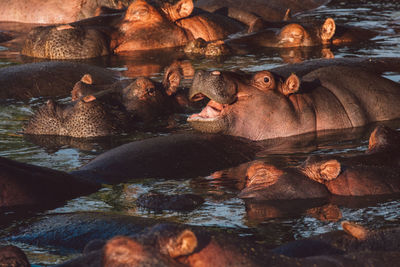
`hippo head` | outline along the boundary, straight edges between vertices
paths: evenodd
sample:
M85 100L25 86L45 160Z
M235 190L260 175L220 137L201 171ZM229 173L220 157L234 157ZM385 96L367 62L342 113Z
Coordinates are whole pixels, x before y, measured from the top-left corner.
M303 26L297 23L289 24L283 27L275 37L274 43L279 47L290 47L309 46L313 46L330 43L333 36L334 36L336 27L334 20L328 17L322 25L317 25Z
M205 96L211 99L205 108L198 114L191 115L188 119L188 121L194 129L205 132L217 133L221 133L248 138L254 140L259 140L294 135L298 134L301 128L293 107L291 97L299 88L300 82L297 76L293 74L284 81L282 78L267 71L262 71L250 77L238 73L214 71L212 72L198 71L195 76L189 94L190 99L194 101Z
M41 107L39 109L32 117L24 129L24 134L47 135L57 135L81 138L90 137L105 136L117 133L120 129L119 120L116 115L106 110L104 105L98 101L92 96L88 96L70 104L59 104L51 100Z
M103 260L104 266L176 266L175 258L184 257L194 252L198 245L198 240L195 234L189 229L183 226L172 224L159 224L148 229L138 236L132 238L124 236L117 236L107 242L103 249Z
M173 108L170 95L168 96L161 84L155 83L147 78L142 77L137 79L122 90L122 97L123 103L125 107L134 117L136 119L140 121L150 121L157 117L171 113Z
M127 51L144 50L182 46L193 37L175 23L179 19L189 16L193 9L193 0L155 1L135 0L130 5L127 10L123 19L118 26L119 30L118 34L113 40L112 47L116 53Z
M246 186L239 195L240 198L251 198L257 200L301 199L318 198L328 197L328 192L324 186L311 180L300 172L293 168L280 169L275 166L257 161L250 165L246 173L247 179Z

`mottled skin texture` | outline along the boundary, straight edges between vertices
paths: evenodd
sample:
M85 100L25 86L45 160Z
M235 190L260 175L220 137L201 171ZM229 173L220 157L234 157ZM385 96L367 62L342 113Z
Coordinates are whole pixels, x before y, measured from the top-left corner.
M26 38L23 48L21 52L24 55L37 58L60 59L78 59L91 58L101 56L109 55L109 42L108 37L101 32L94 29L77 26L63 25L61 26L44 26L33 29Z
M63 105L50 100L35 113L24 128L24 134L56 135L67 136L81 138L104 136L120 133L124 130L126 121L122 110L113 110L103 103L95 99L82 99L72 103Z
M141 50L149 50L182 46L192 39L201 38L207 41L222 39L245 28L243 24L233 19L217 14L197 11L191 16L193 9L193 0L182 0L171 3L164 1L147 2L143 0L134 0L124 12L107 17L102 16L87 20L79 21L70 25L55 26L34 30L29 35L22 51L23 55L56 59L83 58L101 56L109 52L120 53ZM82 48L91 53L79 53ZM56 30L60 28L71 28L73 29Z
M118 76L115 72L102 68L84 64L69 62L43 62L39 63L32 63L7 67L0 70L0 101L6 99L27 100L33 97L66 96L70 94L71 89L78 80L85 74L89 73L100 84L110 84L116 81Z
M204 95L211 99L209 103L201 113L192 115L188 120L194 129L206 132L221 133L258 140L295 135L308 132L315 132L323 130L348 128L361 126L376 121L395 119L400 116L400 108L397 104L400 98L399 84L384 78L379 75L355 66L351 67L333 66L316 69L302 76L298 88L294 87L296 93L287 95L278 87L284 85L296 85L293 75L283 78L273 73L264 80L256 74L252 76L229 72L213 72L197 71L188 97L195 100ZM255 85L255 78L259 79L263 90Z
M56 23L68 23L94 16L96 15L96 11L102 6L106 6L112 8L116 8L128 3L126 1L100 0L88 0L90 1L78 0L65 1L59 0L32 0L28 1L20 0L11 1L1 0L0 3L1 8L0 13L0 21L13 21L27 23L41 23L45 24Z
M256 162L249 166L247 170L247 180L246 187L240 192L239 196L243 198L250 198L260 200L306 198L313 198L328 197L330 194L344 196L359 196L393 194L400 193L399 160L399 154L397 150L387 147L389 143L397 148L398 141L400 134L397 132L388 128L378 127L374 131L371 136L370 143L370 148L365 154L357 156L345 158L332 156L326 157L309 157L301 166L290 168L279 168L273 165L261 162ZM310 182L306 183L306 179L311 179L321 184L319 185ZM323 184L325 188L319 188Z

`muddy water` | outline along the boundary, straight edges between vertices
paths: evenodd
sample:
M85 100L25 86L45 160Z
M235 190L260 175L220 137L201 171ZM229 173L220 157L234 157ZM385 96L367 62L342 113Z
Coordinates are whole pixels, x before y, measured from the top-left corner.
M240 228L253 228L266 237L264 241L274 245L340 228L340 221L334 222L320 221L312 215L311 209L325 204L316 202L284 203L246 203L236 197L235 181L229 171L186 181L163 181L152 179L143 179L136 182L107 187L92 195L78 198L70 201L64 206L44 213L80 211L105 211L154 218L162 218L190 224ZM84 141L64 138L46 140L25 138L20 132L24 124L35 108L44 103L45 99L38 98L25 102L14 102L0 104L0 155L20 161L66 171L78 168L100 153L123 143L159 135L170 134L175 131L191 131L187 125L181 123L173 130L142 132L110 138ZM388 1L347 0L333 2L316 10L300 15L301 19L333 17L338 23L367 28L380 32L373 41L354 46L334 47L329 50L337 58L343 57L382 56L398 56L400 51L400 2L396 0ZM263 49L223 59L199 58L188 58L196 69L240 69L252 72L270 68L293 62L320 57L323 53L317 48L302 50L298 49L282 50ZM400 201L395 198L369 198L360 200L338 199L332 200L341 210L344 219L360 222L373 228L400 224ZM367 147L366 135L353 135L344 139L342 134L327 139L311 147L303 147L293 150L274 150L272 155L265 153L262 157L282 163L295 164L311 153L315 154L338 153L345 155L362 153ZM145 57L136 55L104 58L87 62L120 71L124 75L132 77L147 74L156 79L160 79L164 67L177 57L176 53L164 52L160 54L149 54ZM167 212L153 213L136 207L134 201L139 195L150 191L156 191L166 193L179 193L194 192L205 197L206 201L199 209L186 213ZM52 250L19 244L28 252L31 262L35 264L47 265L62 261L74 255L59 255ZM23 58L0 47L0 66L5 68L9 65L31 62L31 59ZM386 77L400 82L400 73L387 73Z

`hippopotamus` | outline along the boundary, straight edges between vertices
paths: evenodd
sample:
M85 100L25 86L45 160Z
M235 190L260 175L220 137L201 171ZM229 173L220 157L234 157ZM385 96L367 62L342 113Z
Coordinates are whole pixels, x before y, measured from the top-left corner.
M23 163L0 157L0 186L1 190L0 207L10 208L20 206L38 206L53 207L61 204L66 200L82 195L90 194L97 191L101 186L86 180L80 179L63 172Z
M301 47L337 45L344 45L352 43L359 43L363 41L369 40L377 35L377 33L373 31L356 27L336 25L335 21L331 17L322 22L317 21L313 22L299 22L293 21L277 23L273 23L264 29L251 34L240 37L226 40L229 46L240 45L247 47L276 47L280 48Z
M50 100L38 109L28 122L23 130L24 134L57 135L81 138L105 136L121 133L126 127L127 120L125 115L122 111L116 110L110 110L105 104L93 97L88 96L74 102L65 104L60 104Z
M377 127L370 136L369 149L365 154L357 156L345 158L334 156L321 157L315 156L309 157L304 163L297 167L279 168L273 165L258 161L252 164L247 170L247 180L246 187L240 192L239 196L243 198L251 198L259 200L288 199L327 198L331 195L348 196L359 196L393 194L400 193L399 164L399 154L396 149L388 148L388 143L396 145L400 136L399 133L389 128Z
M54 0L33 0L28 2L23 0L9 1L1 0L0 3L1 8L0 15L0 21L10 21L26 23L39 23L43 24L58 23L68 23L87 18L97 15L102 6L112 8L121 8L131 1L120 0L116 1L110 0L91 0L87 1L79 0L66 1Z
M49 203L61 203L66 200L82 195L86 195L95 192L105 184L113 185L135 179L142 179L148 177L166 179L186 179L208 174L213 171L227 168L251 160L260 149L258 145L243 139L226 136L191 133L183 133L156 137L129 143L110 150L93 159L89 164L68 173L62 172L57 172L47 168L42 168L29 164L24 164L8 159L0 158L4 163L4 168L1 168L0 183L4 185L7 190L0 190L1 199L7 199L4 203L0 202L0 207L13 207L23 205L45 205ZM65 190L66 186L73 189ZM199 162L193 166L193 162ZM10 183L13 187L9 188Z
M213 12L219 9L226 7L231 7L253 13L267 21L282 21L288 9L290 9L293 14L304 11L314 9L322 5L327 4L331 0L308 0L300 2L293 0L286 0L280 1L272 0L254 0L250 2L241 0L240 1L236 0L199 0L195 2L195 6L201 8L210 12Z
M25 253L19 248L15 246L11 245L7 245L5 246L1 246L0 249L0 265L3 266L14 266L25 267L29 267L31 266Z
M376 121L392 120L400 117L400 107L396 104L400 97L400 85L375 73L355 64L351 66L331 66L317 68L308 72L304 71L299 77L294 73L283 77L271 71L263 71L250 75L237 72L221 71L214 71L208 72L201 70L196 72L189 94L190 99L194 100L207 98L211 99L207 105L200 113L191 115L187 120L194 129L204 132L219 133L243 137L253 140L259 140L296 135L308 132L315 132L326 130L357 127ZM397 71L398 67L393 66L392 70Z
M135 80L124 79L109 85L97 84L90 74L85 74L74 86L71 92L71 103L62 104L49 100L36 111L24 128L24 133L32 135L57 135L81 138L113 135L139 128L148 128L152 126L157 118L165 117L174 113L193 109L190 104L183 89L179 86L182 78L181 71L181 64L176 62L166 69L163 83L156 82L144 77L140 77Z
M111 228L122 233L133 227L131 234L122 234L102 240L105 232L110 233L110 227L107 227L107 231L100 232L98 228L103 228L107 225L103 221L110 221L103 216L91 215L98 218L101 223L91 217L90 221L84 218L89 214L69 215L54 215L50 219L61 220L57 217L76 218L92 230L83 231L81 226L74 237L86 238L85 232L98 232L101 239L96 239L88 243L84 249L84 255L56 266L118 266L122 265L137 266L256 266L311 266L318 264L325 265L334 262L342 265L361 266L367 262L394 263L399 258L398 241L399 228L392 228L375 231L369 231L357 225L347 222L342 223L343 229L347 232L336 231L305 239L290 242L271 250L260 242L255 242L255 237L247 238L243 236L239 238L236 233L227 233L222 229L217 231L203 227L199 227L167 223L156 224L138 233L140 226L135 229L134 224L139 225L144 222L135 223L132 219L113 216L112 226L122 226ZM21 232L26 234L14 236L14 240L22 240L29 241L33 236L28 232ZM35 226L39 232L51 232L51 229L43 230L37 227L42 223L46 223L46 218ZM71 240L61 238L59 244L72 244ZM53 238L54 234L43 235L42 240L46 240L48 235ZM60 231L62 237L66 231ZM71 223L75 220L66 220Z
M105 15L65 25L55 25L34 29L28 36L22 50L22 54L33 57L59 59L84 58L106 55L111 52L119 54L129 51L148 50L183 46L189 41L198 38L202 38L207 41L222 39L233 33L241 31L246 28L244 24L232 18L214 13L201 12L197 10L192 14L194 8L192 0L166 1L160 1L148 2L144 0L134 0L122 14L115 14L111 17ZM82 51L91 50L90 53Z
M52 97L67 96L76 82L85 74L90 74L100 84L111 84L117 81L119 76L116 72L103 68L85 64L73 62L42 62L38 63L32 63L1 68L0 73L0 100L14 99L17 100L28 100L33 97Z

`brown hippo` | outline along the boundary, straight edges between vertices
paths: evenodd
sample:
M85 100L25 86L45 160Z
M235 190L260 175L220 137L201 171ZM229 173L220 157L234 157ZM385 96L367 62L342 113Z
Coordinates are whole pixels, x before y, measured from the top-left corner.
M119 75L113 71L90 65L71 62L40 62L6 67L0 69L0 101L8 99L27 100L33 97L67 96L76 82L85 74L89 73L99 84L110 84L116 81Z
M34 57L64 59L82 57L93 57L107 54L106 50L117 53L140 50L147 50L183 46L189 41L198 38L202 38L207 41L216 40L225 38L230 34L238 32L246 28L243 23L231 18L217 14L198 11L190 17L194 7L192 0L162 1L147 2L143 0L135 0L129 6L125 12L108 17L105 15L67 25L57 25L33 30L29 35L22 50L22 54ZM92 50L90 54L85 55L79 51L83 48ZM109 49L105 48L106 44L109 44Z
M314 156L307 159L301 166L286 168L278 168L273 165L260 162L253 163L247 170L247 176L248 178L246 186L241 192L239 196L243 198L251 198L259 200L284 199L297 199L328 197L330 194L344 196L358 196L392 194L400 193L400 189L399 168L400 170L398 147L399 133L388 128L377 127L371 135L370 142L370 149L363 155L345 158L331 156L322 158ZM324 185L326 188L322 188L317 184L306 182L307 178ZM394 148L388 147L388 143L393 144Z
M31 266L29 262L27 257L23 251L17 247L12 245L7 245L5 246L0 246L0 266L19 267L29 267Z
M252 0L251 2L247 1L239 0L199 0L195 2L195 6L201 8L210 12L213 12L219 9L226 7L231 7L253 13L261 17L265 20L270 21L281 21L284 17L287 11L287 8L291 10L293 14L307 10L314 9L322 5L327 4L331 0L306 0L301 2L294 0Z
M22 163L0 157L0 192L1 190L0 205L1 208L9 208L19 206L28 206L39 205L48 207L49 206L53 207L62 203L66 200L82 195L91 193L97 191L101 186L75 177L64 172L53 170L46 168Z
M59 224L63 218L68 230L71 224L79 229L74 232L74 239L64 238L53 244L72 244L75 239L81 239L81 247L89 232L90 237L96 232L100 238L109 236L109 240L94 239L85 246L84 255L56 266L88 266L92 267L109 266L232 266L355 266L390 264L395 264L399 256L398 238L399 228L369 231L352 223L342 222L343 228L350 236L340 231L336 231L305 239L287 243L271 250L261 242L257 242L254 236L247 238L243 236L238 237L236 233L227 233L222 229L217 231L203 227L199 227L165 223L152 226L138 234L144 222L149 219L136 222L130 218L112 215L112 220L100 214L83 214L70 214L52 215L38 223L27 232L22 230L22 235L12 238L29 242L35 235L40 246L48 243L39 241L47 239L51 240L57 234L49 234L52 230L56 230L60 237L70 233L61 230L61 225L54 227L54 222ZM50 228L45 230L43 224L53 220ZM121 232L122 235L113 236L111 232ZM122 233L132 231L128 237ZM38 235L34 233L35 227L37 232L44 232ZM77 224L76 220L84 224L84 226ZM111 223L111 228L106 222Z
M395 119L400 117L400 107L396 104L400 99L400 85L375 73L362 68L356 64L351 67L337 66L321 67L311 71L302 73L301 80L295 74L283 77L271 71L262 71L251 76L242 73L213 71L214 72L198 71L195 76L189 95L192 100L202 99L206 96L211 99L206 107L198 114L194 114L187 119L194 129L204 132L220 133L243 137L253 140L259 140L296 135L308 132L316 132L324 130L347 128L362 126L371 122ZM397 71L398 67L393 66L392 70Z
M131 1L121 0L113 1L115 0L88 0L90 1L78 0L65 1L59 0L32 0L28 1L20 0L11 1L1 0L0 3L1 8L0 13L0 21L12 21L26 23L41 23L45 24L56 23L68 23L95 16L100 8L103 6L113 8L120 8L129 3Z
M125 115L122 110L114 110L92 96L88 96L74 102L65 104L60 104L50 100L44 105L39 108L26 125L23 130L24 134L56 135L67 136L79 138L106 136L121 133L126 127L126 122Z
M352 43L359 43L370 39L377 35L377 33L366 29L336 25L335 21L331 18L327 18L324 22L294 22L274 23L270 25L265 29L252 34L237 38L227 40L227 44L233 46L239 44L248 47L271 47L288 48L293 47L324 46L332 44L335 45L342 45Z
M82 138L89 137L107 136L129 131L135 128L143 127L147 129L152 126L157 118L169 116L174 113L192 109L184 91L179 88L181 77L181 66L177 62L167 69L164 79L163 84L156 82L144 77L140 77L135 80L121 80L109 85L96 84L91 74L85 74L74 86L71 92L72 103L60 104L50 100L35 113L24 129L24 134L37 135L56 135Z

